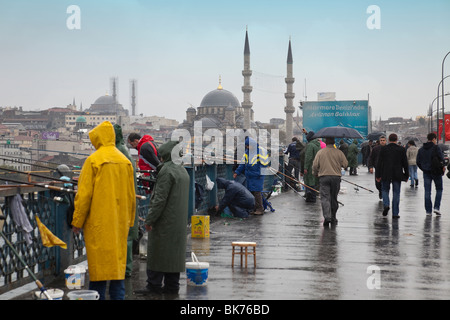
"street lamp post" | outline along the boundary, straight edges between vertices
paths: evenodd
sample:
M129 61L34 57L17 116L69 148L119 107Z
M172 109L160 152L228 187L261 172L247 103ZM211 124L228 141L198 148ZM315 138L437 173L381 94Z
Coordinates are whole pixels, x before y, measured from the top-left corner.
M444 64L446 57L450 54L450 50L445 56L442 63L442 74L441 78L442 92L442 108L443 126L443 143L445 144L446 135L445 130L445 120L444 101Z
M432 115L435 111L436 112L437 124L437 128L436 133L437 131L437 136L439 136L439 119L438 112L439 114L439 109L438 105L436 110L433 110L433 106L435 101L437 101L439 104L439 98L443 95L438 95L438 96L434 98L432 102L430 104L428 113L430 118L429 122L430 124L430 132L434 131L433 130L432 119ZM444 95L445 96L449 96L450 94L450 92L449 92ZM437 139L438 141L439 143L439 139Z
M439 88L440 90L441 83L443 83L443 79L444 80L449 77L450 77L450 75L448 75L442 79L441 80L438 85L437 90L437 95L433 102L437 99L437 111L436 115L437 131L437 143L439 143L440 138L438 130L439 126L439 99L437 98L441 97ZM443 117L444 118L445 118L444 114Z

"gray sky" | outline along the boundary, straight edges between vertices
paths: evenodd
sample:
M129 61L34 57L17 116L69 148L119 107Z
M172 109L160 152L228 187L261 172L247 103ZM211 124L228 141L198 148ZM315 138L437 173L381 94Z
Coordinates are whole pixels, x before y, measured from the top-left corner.
M53 0L31 1L21 0L13 1L1 0L0 5L0 106L23 106L25 110L36 110L68 105L74 99L86 109L99 97L109 92L110 76L119 77L119 101L130 110L129 79L138 80L138 113L168 117L182 121L189 106L198 107L204 95L217 88L220 74L223 87L236 95L243 102L242 85L243 54L246 25L249 33L255 120L267 122L271 118L284 118L286 62L289 37L293 43L295 107L304 99L305 87L308 100L316 100L318 92L335 91L337 100L358 100L370 98L374 119L401 116L406 118L426 114L429 105L436 96L441 74L442 59L450 49L450 0L413 1L399 0L381 1L305 1L301 0L267 1L155 1L117 0L75 1ZM80 29L69 29L66 24L74 12L66 13L70 4L80 7ZM366 11L371 4L379 7L379 15ZM450 74L450 61L446 61L445 75ZM380 29L370 29L366 23L377 25Z

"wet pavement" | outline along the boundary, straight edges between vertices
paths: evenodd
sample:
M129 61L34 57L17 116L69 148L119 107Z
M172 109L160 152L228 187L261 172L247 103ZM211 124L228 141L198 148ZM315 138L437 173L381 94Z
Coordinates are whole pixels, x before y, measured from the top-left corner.
M344 205L339 207L337 215L339 222L336 227L324 227L320 203L306 203L302 197L291 190L269 199L275 211L243 220L217 217L211 217L211 238L194 239L188 234L187 262L191 260L189 252L193 251L201 262L210 262L208 284L203 287L186 286L186 273L181 274L181 286L178 296L144 296L134 294L134 290L143 289L146 284L146 260L135 256L133 277L126 279L126 300L168 299L181 300L324 300L377 300L450 299L450 179L444 176L444 190L441 208L442 216L425 216L424 193L421 174L418 188L410 188L409 182L401 184L400 219L393 220L390 211L387 217L382 216L383 207L374 184L374 178L365 167L360 167L358 176L343 176L345 180L375 191L371 193L342 180L339 201ZM231 241L253 241L257 243L255 269L251 257L247 268L241 268L238 257L233 268L231 264ZM63 281L45 285L50 288L58 287L65 290ZM31 295L27 294L16 299L26 299Z

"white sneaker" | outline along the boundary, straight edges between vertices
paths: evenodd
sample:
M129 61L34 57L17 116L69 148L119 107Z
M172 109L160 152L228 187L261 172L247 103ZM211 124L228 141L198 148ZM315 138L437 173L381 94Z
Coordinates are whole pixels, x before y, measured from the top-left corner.
M427 217L428 216L431 216L433 214L430 212L426 212Z
M434 213L437 215L441 215L440 210L438 209L434 209Z

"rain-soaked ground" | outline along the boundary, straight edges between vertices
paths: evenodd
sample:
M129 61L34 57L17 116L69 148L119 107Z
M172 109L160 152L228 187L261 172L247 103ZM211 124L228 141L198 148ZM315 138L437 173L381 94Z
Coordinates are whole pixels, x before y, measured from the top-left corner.
M400 219L393 220L390 211L387 217L382 216L382 205L374 184L374 178L365 167L360 167L358 176L343 176L344 179L374 191L374 194L342 180L339 200L342 204L337 215L339 222L336 227L323 227L320 201L314 204L306 203L300 195L290 191L270 198L274 212L267 212L262 216L252 216L245 220L212 217L210 238L192 239L188 232L187 261L190 261L190 251L194 252L200 261L210 263L208 283L205 287L187 286L185 272L181 275L179 296L162 296L156 299L197 300L275 300L324 299L343 300L450 299L450 180L444 175L444 190L441 208L442 216L425 216L424 193L421 175L418 188L410 188L409 182L401 184ZM241 268L237 258L234 269L231 265L231 241L257 241L257 267L253 268L253 260L249 260L248 268ZM126 300L145 300L156 298L134 294L134 290L142 289L146 284L146 260L135 256L135 269L132 278L126 280ZM64 288L64 282L58 282L47 286Z

